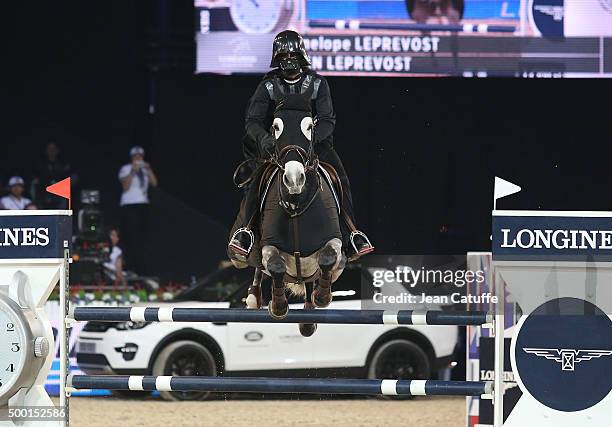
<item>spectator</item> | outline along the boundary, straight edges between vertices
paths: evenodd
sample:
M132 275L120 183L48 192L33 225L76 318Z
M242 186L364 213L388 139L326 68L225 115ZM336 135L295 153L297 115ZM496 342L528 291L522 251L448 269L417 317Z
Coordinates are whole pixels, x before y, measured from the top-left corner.
M3 209L24 210L30 203L31 205L31 200L23 196L24 190L24 181L22 177L18 176L14 176L10 178L8 184L9 190L9 194L5 196L0 199L0 203Z
M113 227L110 231L109 236L111 243L111 250L109 256L109 261L104 263L105 268L114 273L114 285L117 287L125 287L125 281L123 275L123 252L119 245L120 237L119 230Z
M148 192L149 186L156 187L158 183L157 179L149 163L144 161L144 149L139 146L135 146L130 150L131 162L121 167L119 177L123 190L120 201L121 211L121 223L126 261L130 268L138 273L143 274L145 266L144 260L145 240L147 236L149 212L149 201Z
M32 191L34 198L46 208L65 209L67 205L64 199L56 197L45 191L47 187L60 181L70 176L72 172L70 165L61 159L59 146L54 142L49 142L46 147L46 153L45 158L38 167L36 171L36 177L32 185Z

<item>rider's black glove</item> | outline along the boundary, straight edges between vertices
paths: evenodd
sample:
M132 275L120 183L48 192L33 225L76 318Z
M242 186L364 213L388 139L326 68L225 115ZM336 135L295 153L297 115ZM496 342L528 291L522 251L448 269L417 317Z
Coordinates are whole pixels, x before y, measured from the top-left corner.
M276 140L271 134L267 134L260 142L260 146L263 152L272 152L275 146Z

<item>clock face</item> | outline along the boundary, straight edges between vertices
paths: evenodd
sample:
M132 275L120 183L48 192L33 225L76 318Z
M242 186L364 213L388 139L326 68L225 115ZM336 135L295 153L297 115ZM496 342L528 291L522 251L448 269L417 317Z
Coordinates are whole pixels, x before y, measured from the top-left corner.
M0 299L0 396L2 396L14 385L22 371L24 366L26 353L25 348L27 344L24 326L20 318L16 314L13 307Z
M285 6L286 0L233 0L229 10L233 21L237 28L244 33L259 34L269 33L274 30L278 23Z

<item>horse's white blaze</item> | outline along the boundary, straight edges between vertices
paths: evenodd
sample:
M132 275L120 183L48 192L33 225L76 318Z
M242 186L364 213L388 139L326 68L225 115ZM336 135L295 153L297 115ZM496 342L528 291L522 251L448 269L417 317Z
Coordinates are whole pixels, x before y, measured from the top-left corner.
M312 140L313 121L311 117L304 117L302 120L300 125L302 132L306 138L310 141Z
M290 194L300 194L302 191L306 181L304 165L298 161L292 160L285 163L284 167L283 182L285 186L288 190Z
M279 138L282 133L284 129L284 124L281 118L275 118L273 122L272 126L274 130L274 134L276 139L280 139Z

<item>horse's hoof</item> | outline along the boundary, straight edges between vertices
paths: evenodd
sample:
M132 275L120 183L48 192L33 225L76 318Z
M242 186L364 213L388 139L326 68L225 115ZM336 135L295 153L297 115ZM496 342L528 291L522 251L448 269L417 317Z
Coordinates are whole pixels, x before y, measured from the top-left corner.
M313 304L314 304L316 308L327 308L331 303L333 298L330 294L329 300L318 300L315 298L313 298Z
M272 301L270 301L268 305L268 309L269 313L273 318L278 320L282 319L286 317L289 311L289 309L288 304L285 308L284 312L282 311L274 311Z
M301 335L305 337L309 337L313 335L316 332L317 328L317 324L301 324L303 323L299 324L299 330Z
M258 309L262 308L262 291L260 285L251 285L248 290L247 295L245 302L248 309Z
M324 308L328 307L331 303L333 298L331 290L331 286L326 287L320 286L322 285L316 284L311 296L312 302L316 308Z
M246 299L246 305L248 309L257 309L261 308L258 303L256 296L252 294L249 294Z

